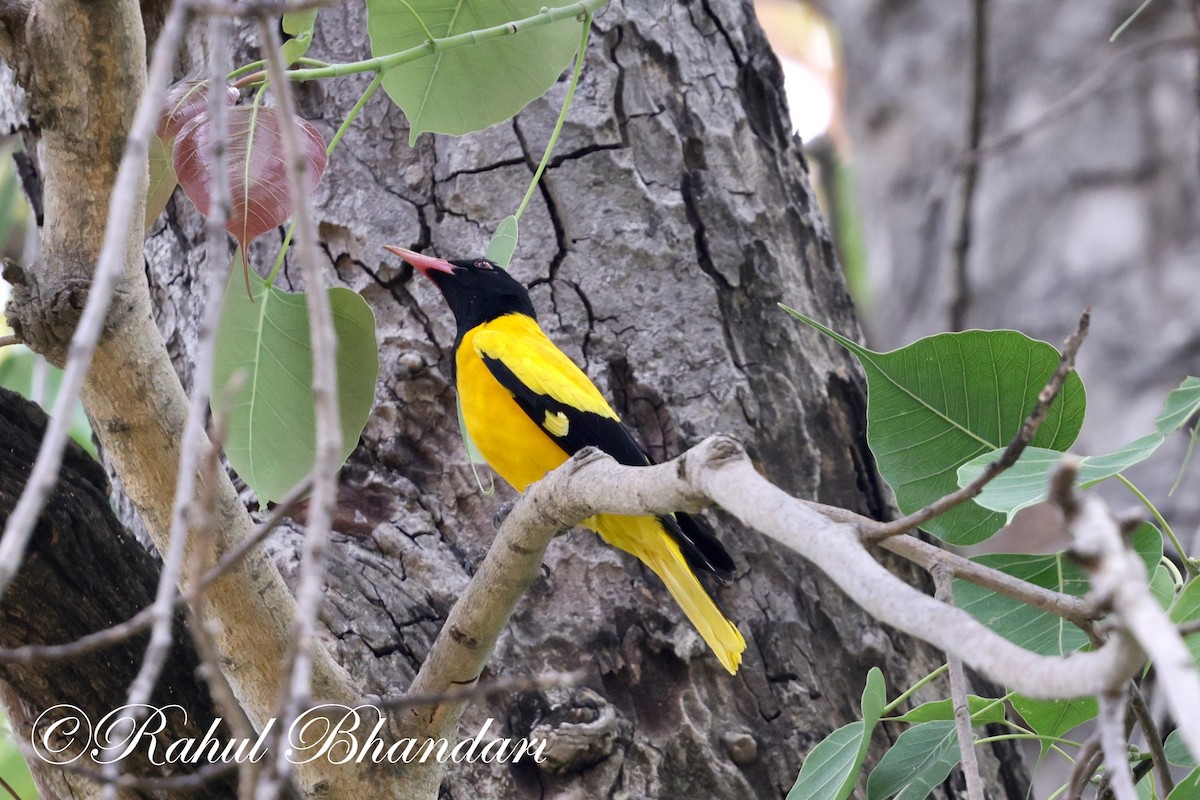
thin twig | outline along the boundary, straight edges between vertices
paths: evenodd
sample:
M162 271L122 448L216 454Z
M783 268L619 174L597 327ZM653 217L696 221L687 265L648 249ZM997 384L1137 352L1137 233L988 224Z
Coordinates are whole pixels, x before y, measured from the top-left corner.
M286 667L278 730L287 732L311 696L312 649L315 641L317 616L324 597L325 555L331 533L342 441L338 410L336 366L336 340L329 298L323 287L317 253L317 235L311 196L307 189L308 164L302 149L292 90L280 52L281 44L277 25L261 16L258 25L272 91L276 98L282 120L280 128L296 231L296 250L304 278L312 342L316 453L313 474L313 497L310 501L297 591L297 608L293 630L293 644ZM294 769L285 747L279 747L272 766L263 771L255 795L262 800L273 798Z
M1103 762L1103 754L1100 748L1098 732L1092 734L1081 749L1073 768L1067 785L1068 790L1064 800L1081 800L1083 792Z
M76 403L102 331L113 294L124 273L124 258L135 209L140 207L136 200L145 172L150 143L186 24L187 8L177 2L165 18L148 74L147 86L132 123L112 191L103 243L89 289L84 310L70 343L63 376L31 476L6 523L0 547L0 597L4 593L20 566L31 535L47 499L55 486L72 422L72 409Z
M1174 783L1163 747L1162 738L1142 692L1136 683L1131 682L1129 691L1130 705L1144 736L1158 775L1161 793L1164 797L1170 794L1174 787Z
M216 178L211 184L212 199L206 223L207 237L205 307L199 332L188 417L182 440L167 548L152 613L155 617L142 666L130 689L128 704L136 708L148 702L169 651L177 585L181 577L188 536L188 510L194 498L198 465L205 436L205 422L208 411L216 337L229 270L228 243L225 225L231 204L226 170L227 104L221 81L209 89L207 111L213 133L209 143L212 151L209 155ZM211 51L209 56L219 63L227 54L227 46ZM222 69L217 75L223 76L227 70Z
M1200 633L1200 620L1193 620L1193 621L1182 623L1177 627L1178 633L1182 636L1188 636L1196 633Z
M985 800L983 785L975 749L975 739L969 702L967 681L962 662L955 654L947 653L948 670L955 724L968 800ZM937 598L950 606L954 606L952 575L947 569L940 567L934 569L932 573Z
M964 330L971 297L968 269L973 230L973 213L979 170L979 161L972 161L963 168L963 186L958 208L958 225L953 250L953 289L949 312L949 329L954 332ZM972 55L973 64L967 137L967 150L973 152L978 148L982 138L987 87L988 0L974 0L972 19L973 32Z
M929 520L979 495L993 479L1016 463L1025 449L1033 440L1051 405L1061 390L1067 377L1074 371L1075 356L1087 335L1090 323L1090 310L1085 310L1081 316L1076 330L1065 342L1058 366L1046 383L1032 409L1016 435L999 458L985 467L982 473L965 486L945 496L914 513L888 523L874 523L862 526L861 535L864 541L875 542L916 529Z
M1014 145L1027 136L1046 127L1058 119L1081 105L1129 64L1156 54L1200 45L1200 36L1193 34L1173 35L1141 42L1122 50L1034 119L1012 130L992 137L971 151L963 153L954 161L956 169L966 169L972 164L998 150Z
M1124 730L1125 704L1124 694L1118 691L1100 693L1099 706L1100 710L1097 722L1100 744L1104 754L1105 774L1117 800L1138 800L1137 794L1130 771L1128 756L1129 752Z
M23 339L19 336L15 334L10 335L0 336L0 348L14 345L23 344Z

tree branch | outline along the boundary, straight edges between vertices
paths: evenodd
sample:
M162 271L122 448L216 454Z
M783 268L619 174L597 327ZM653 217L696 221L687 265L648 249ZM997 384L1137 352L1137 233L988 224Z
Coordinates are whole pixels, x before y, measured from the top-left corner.
M671 462L649 467L623 467L601 452L588 447L526 491L502 525L485 560L451 612L409 692L429 696L476 680L518 600L538 576L545 548L556 533L598 513L636 515L697 511L714 502L746 524L811 561L867 612L880 621L957 656L985 677L1036 698L1073 698L1093 695L1123 685L1144 662L1144 653L1123 630L1115 630L1110 640L1091 652L1077 652L1061 658L1032 654L994 633L965 612L935 600L899 579L876 561L857 539L857 526L831 521L768 482L757 473L739 443L728 436L712 436ZM462 713L462 703L450 702L407 715L405 735L439 737L452 730ZM408 770L403 777L410 796L426 796L437 787L440 767L433 765Z
M949 679L956 732L961 759L961 766L966 784L968 800L985 800L984 792L975 749L975 739L969 701L967 681L961 658L947 653ZM952 577L946 568L934 568L933 574L937 598L948 605L954 605Z

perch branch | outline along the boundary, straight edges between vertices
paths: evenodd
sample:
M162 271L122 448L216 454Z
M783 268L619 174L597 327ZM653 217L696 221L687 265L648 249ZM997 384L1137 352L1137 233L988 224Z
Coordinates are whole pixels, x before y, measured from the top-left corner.
M1130 770L1128 758L1129 754L1124 727L1125 705L1123 692L1115 691L1100 693L1099 699L1098 734L1106 768L1105 775L1112 792L1118 800L1137 800L1138 797Z
M1122 686L1144 662L1144 652L1120 628L1097 650L1060 657L1034 655L996 634L963 611L940 602L897 578L871 556L858 539L856 525L833 522L759 476L738 441L715 435L673 461L649 467L623 467L595 449L585 449L529 489L506 518L484 562L452 610L410 690L412 694L431 695L477 680L495 641L525 589L538 578L544 550L555 533L597 513L630 515L693 512L715 502L742 522L806 558L830 577L847 595L878 620L955 655L989 679L1036 698L1077 698ZM461 715L462 703L450 702L408 714L406 735L439 737L452 730ZM439 777L437 765L406 772L407 790L415 797L436 788Z

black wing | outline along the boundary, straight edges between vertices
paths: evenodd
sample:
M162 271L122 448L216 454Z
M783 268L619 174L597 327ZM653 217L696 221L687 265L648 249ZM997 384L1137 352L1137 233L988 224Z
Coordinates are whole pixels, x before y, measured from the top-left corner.
M482 361L496 380L512 394L518 406L567 453L572 455L587 446L598 447L623 465L645 466L655 463L635 441L629 431L619 420L576 408L547 395L536 392L519 379L502 360L481 353ZM658 516L664 527L679 544L686 560L693 569L710 572L725 583L732 578L734 570L732 558L711 530L702 520L679 512L673 516Z

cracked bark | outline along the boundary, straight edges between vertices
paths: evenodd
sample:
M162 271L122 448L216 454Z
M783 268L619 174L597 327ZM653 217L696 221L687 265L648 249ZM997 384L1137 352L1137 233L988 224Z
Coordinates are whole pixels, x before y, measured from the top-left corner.
M512 272L529 285L550 336L581 362L647 444L671 454L717 430L736 433L770 478L789 492L876 515L890 508L863 442L863 385L853 361L775 309L783 300L852 335L858 330L827 232L816 210L799 144L786 133L778 72L747 3L711 0L702 4L613 4L599 16L579 91L555 159L525 216ZM487 677L588 668L584 686L493 698L468 710L464 731L494 716L506 735L578 735L586 744L563 770L456 764L442 790L450 797L778 797L791 786L803 755L833 728L855 718L867 667L881 665L893 686L906 685L939 663L938 654L878 627L813 570L718 515L714 520L739 565L739 579L719 596L752 644L737 678L726 676L652 574L584 532L551 544L543 578L529 592L497 646ZM434 289L382 253L384 243L415 243L454 258L482 253L493 224L516 207L531 173L528 156L546 141L567 87L561 82L509 124L460 140L425 136L410 150L403 116L380 93L368 104L332 159L317 198L330 282L343 282L370 301L379 321L382 367L376 407L343 477L324 617L328 644L365 693L392 695L403 691L492 536L492 514L507 492L480 497L459 441L446 345L454 339L453 322ZM186 385L198 318L193 286L204 269L199 221L187 202L176 201L145 244L155 319ZM323 9L311 55L342 60L366 55L361 7ZM297 87L301 111L329 135L367 83L359 77ZM302 531L294 527L274 535L267 548L289 583L296 576ZM988 778L1021 786L1020 768L984 759ZM613 720L588 733L568 726L592 715ZM260 263L274 256L261 244L250 252Z

